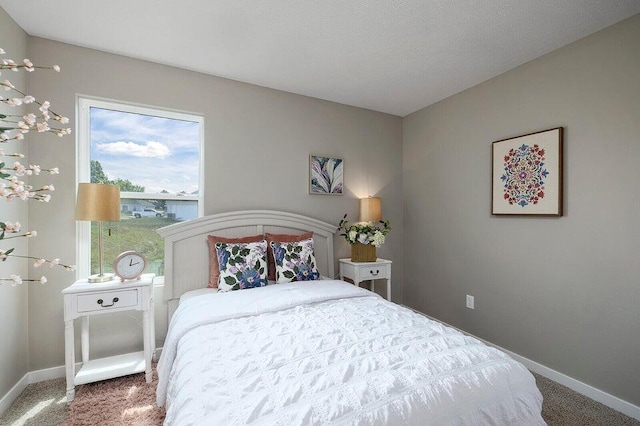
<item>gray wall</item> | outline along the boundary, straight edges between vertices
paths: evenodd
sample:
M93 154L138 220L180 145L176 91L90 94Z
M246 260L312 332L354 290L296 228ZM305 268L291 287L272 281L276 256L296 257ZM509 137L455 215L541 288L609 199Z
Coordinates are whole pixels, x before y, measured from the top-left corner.
M17 288L5 282L0 285L0 399L28 372L28 340L27 305L29 284L25 283ZM10 58L18 62L27 57L27 35L0 7L0 46L6 53L2 59ZM1 197L0 202L0 222L20 222L24 231L29 229L27 209L28 203L19 200L7 201ZM0 263L0 277L8 277L11 273L27 278L27 261L13 258ZM19 90L26 91L26 72L3 71L2 80L9 79ZM24 255L28 252L26 238L0 242L0 247L4 249L15 247L17 253ZM13 143L0 143L0 148L7 153L20 152L27 154L27 142ZM0 103L0 113L9 114L23 113L22 108L12 108ZM16 158L0 157L0 162L13 163ZM17 95L2 90L2 97Z
M630 19L535 60L477 86L406 117L403 122L404 248L404 300L412 307L636 405L640 405L640 268L638 257L640 242L640 165L640 14ZM491 142L558 126L565 128L565 216L561 218L491 217ZM475 295L475 310L465 309L465 294Z
M402 264L402 118L291 94L179 69L37 38L29 38L29 47L32 60L44 63L56 63L62 67L62 73L35 73L29 77L32 89L51 100L59 112L74 117L76 93L199 113L205 116L205 171L204 206L205 214L245 209L278 209L307 215L336 224L345 212L356 219L359 197L378 194L383 200L383 215L392 221L394 228L378 255L394 260L393 278L397 284L392 291L394 300L401 300ZM52 138L37 150L34 160L55 163L61 170L51 208L46 211L30 209L30 219L34 227L49 228L33 249L65 259L75 260L75 138ZM64 361L62 302L60 291L76 278L65 271L54 271L48 284L29 294L30 370L62 365ZM107 315L92 319L92 356L104 356L141 346L140 317L135 315L124 315L115 318ZM346 193L343 197L308 195L308 154L322 154L344 158ZM336 238L337 256L348 256L349 246ZM164 318L157 318L159 338L166 332ZM161 289L157 289L156 300L161 300Z

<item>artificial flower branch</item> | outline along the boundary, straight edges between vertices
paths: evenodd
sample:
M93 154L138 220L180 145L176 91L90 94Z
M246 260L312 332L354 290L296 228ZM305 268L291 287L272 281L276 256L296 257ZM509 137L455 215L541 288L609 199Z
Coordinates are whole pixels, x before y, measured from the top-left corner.
M6 97L0 96L0 102L10 107L27 106L33 104L38 106L39 114L29 113L23 115L9 114L0 114L0 143L7 143L13 140L24 140L26 134L33 130L39 133L50 132L62 137L71 133L71 128L50 127L49 121L53 120L66 125L70 119L51 110L49 101L40 102L35 97L25 93L15 87L10 81L6 80L0 82L0 89L10 92L14 92L20 96L12 97ZM44 202L48 202L52 196L45 192L55 191L55 187L50 184L36 188L19 179L19 177L38 175L44 172L54 175L59 173L58 167L43 168L39 165L23 164L18 160L9 165L4 162L0 162L0 197L10 201L15 198L23 200L34 200ZM35 268L47 263L51 267L58 266L70 271L74 271L76 266L60 263L60 259L48 259L14 253L15 248L4 249L0 247L0 261L4 262L11 258L31 259ZM0 63L0 74L5 70L16 72L23 70L31 73L36 69L50 69L60 73L60 68L57 64L50 67L34 65L29 59L24 59L21 63L17 63L11 59L3 59ZM31 231L20 233L20 224L0 221L0 240L6 240L24 237L28 238L37 236L37 231ZM39 279L22 279L20 275L10 274L8 278L0 276L0 285L4 282L11 282L13 286L27 282L39 282L44 284L48 281L44 275ZM6 153L0 148L0 157L25 158L23 153ZM4 55L5 51L0 47L0 55Z
M47 283L47 278L43 275L39 280L33 279L22 279L20 275L11 274L9 278L0 278L0 284L3 282L8 281L12 282L12 286L20 285L24 282L39 282L43 285Z
M77 266L73 265L68 265L60 263L60 259L57 258L53 259L48 259L40 258L32 256L16 255L8 252L10 251L5 252L0 249L0 260L5 261L9 257L28 259L35 260L33 267L36 268L44 264L48 264L50 268L54 267L59 266L69 271L75 271Z
M23 92L15 87L10 81L5 79L4 81L0 82L0 86L4 88L5 91L12 91L16 92L22 96L21 98L16 97L12 98L8 98L0 97L0 100L10 106L19 106L23 104L29 104L34 103L40 106L39 110L43 113L43 117L52 113L54 120L59 121L64 124L68 123L68 118L56 113L48 108L51 106L49 101L40 102L34 97Z

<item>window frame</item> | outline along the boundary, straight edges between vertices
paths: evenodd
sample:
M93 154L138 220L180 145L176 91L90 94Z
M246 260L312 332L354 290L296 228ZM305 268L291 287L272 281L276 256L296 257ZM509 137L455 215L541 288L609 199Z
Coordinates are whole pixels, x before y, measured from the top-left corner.
M121 192L121 198L140 199L189 200L196 200L198 204L198 217L202 217L204 213L203 195L204 191L204 154L205 150L204 123L204 116L200 114L147 105L92 96L76 94L76 171L75 200L77 196L78 183L85 182L90 182L90 111L92 107L179 120L194 122L198 123L200 130L200 139L199 143L200 157L198 175L198 195L180 195L155 193ZM88 277L91 273L91 221L76 221L76 255L77 277Z

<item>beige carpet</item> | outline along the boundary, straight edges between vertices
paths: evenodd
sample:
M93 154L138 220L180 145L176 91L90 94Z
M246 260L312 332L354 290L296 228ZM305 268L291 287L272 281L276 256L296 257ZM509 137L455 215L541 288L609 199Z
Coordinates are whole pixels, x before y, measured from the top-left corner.
M29 385L21 395L0 419L0 425L27 426L132 425L160 426L164 417L164 410L155 407L155 397L156 377L151 385L144 381L144 373L77 387L76 397L69 408L66 403L64 378ZM551 426L640 426L640 421L628 417L550 380L535 374L538 386L544 397L542 417Z
M543 395L543 404L542 415L549 426L640 426L640 421L631 418L553 381L534 373L533 372L538 387Z
M14 426L50 426L63 424L67 416L66 385L65 379L61 378L37 383L29 385L0 418L0 425L5 426L11 425Z

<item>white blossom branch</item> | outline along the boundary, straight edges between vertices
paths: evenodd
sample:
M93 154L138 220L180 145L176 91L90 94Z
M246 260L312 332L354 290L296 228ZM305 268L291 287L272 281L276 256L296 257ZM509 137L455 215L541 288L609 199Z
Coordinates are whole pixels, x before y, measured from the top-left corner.
M9 252L9 250L5 252L4 250L0 249L0 261L6 261L9 257L27 259L35 260L33 267L37 268L45 264L48 264L50 268L58 266L63 268L69 271L75 271L77 266L73 265L68 265L60 263L60 258L48 259L31 256L19 255L14 254Z
M20 275L11 274L8 278L6 278L0 277L0 284L2 284L2 282L11 282L13 286L20 285L24 282L38 282L42 284L42 285L46 284L48 280L45 276L43 276L39 279L22 279Z
M33 104L38 105L39 114L29 113L24 115L10 114L0 114L0 143L7 143L13 140L24 140L27 133L32 130L41 133L50 132L62 137L71 133L71 128L53 127L49 124L50 120L66 125L70 119L51 110L49 101L40 102L33 96L29 95L18 89L7 79L0 82L0 88L12 94L8 97L0 96L0 103L13 107ZM0 197L10 201L15 198L48 202L51 197L47 192L56 190L53 185L46 185L36 188L19 179L19 177L37 175L43 172L51 174L59 174L58 167L43 168L39 165L23 164L19 160L10 165L0 161ZM60 259L50 259L14 254L14 248L4 249L0 248L0 261L4 262L10 257L34 260L33 266L36 268L47 263L51 267L60 266L67 270L72 271L76 269L76 265L68 265L60 263ZM8 58L0 61L0 76L4 70L15 72L22 70L32 72L36 69L51 69L60 73L60 68L57 64L50 67L36 66L28 59L24 59L21 63L17 63L13 60ZM20 234L20 223L0 222L0 240L5 240L26 237L36 237L37 231L31 231ZM39 282L44 285L47 281L45 275L38 279L22 279L20 275L12 274L7 277L0 277L0 285L4 282L11 282L13 286L28 282ZM6 153L0 148L0 157L25 158L22 153ZM5 51L0 47L0 55L4 55Z

